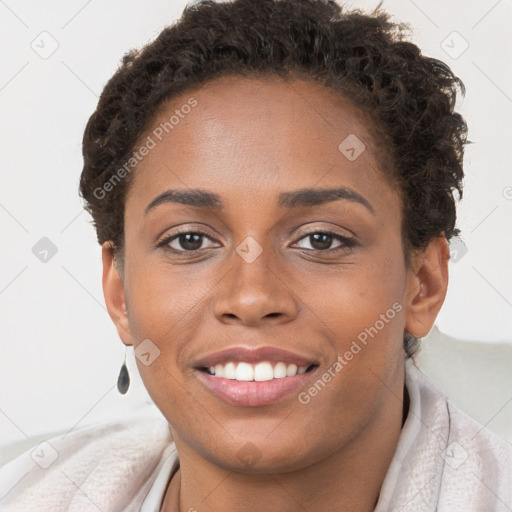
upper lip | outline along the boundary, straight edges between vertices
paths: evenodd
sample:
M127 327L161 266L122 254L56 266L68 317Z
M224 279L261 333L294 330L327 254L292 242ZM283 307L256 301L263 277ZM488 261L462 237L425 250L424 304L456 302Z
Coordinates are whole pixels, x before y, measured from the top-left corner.
M273 363L282 362L286 364L294 364L300 367L309 366L319 364L313 359L296 354L282 349L271 347L261 347L254 349L239 346L225 349L206 356L198 360L194 365L197 369L213 367L218 364L225 364L229 362L239 362L256 363L266 361Z

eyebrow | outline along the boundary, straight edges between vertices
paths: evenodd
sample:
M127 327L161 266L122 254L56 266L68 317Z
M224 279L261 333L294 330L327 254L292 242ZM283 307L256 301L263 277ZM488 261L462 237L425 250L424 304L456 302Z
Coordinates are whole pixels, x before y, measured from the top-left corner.
M295 208L316 206L342 199L358 203L364 206L375 216L375 212L372 206L365 198L355 191L346 187L338 188L306 188L288 192L279 193L278 206L280 207ZM223 202L218 194L199 189L177 190L169 189L155 197L148 205L145 210L145 215L158 206L165 203L177 203L200 208L209 208L215 210L221 210L223 207Z

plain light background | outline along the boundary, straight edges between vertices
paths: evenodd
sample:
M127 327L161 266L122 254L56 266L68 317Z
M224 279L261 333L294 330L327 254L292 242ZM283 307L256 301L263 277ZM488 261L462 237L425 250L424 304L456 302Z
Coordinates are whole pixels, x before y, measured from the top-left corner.
M94 231L78 197L78 182L82 166L81 141L85 124L95 108L99 94L128 49L145 44L180 16L186 1L137 0L32 2L0 0L0 43L3 49L0 81L2 185L0 189L0 214L3 260L0 269L1 354L0 365L0 420L1 444L17 442L49 432L67 430L123 414L150 400L137 376L132 348L127 353L133 385L125 397L117 393L116 382L125 351L105 308L101 284L101 257ZM459 212L459 222L465 247L451 267L449 293L437 323L441 331L458 338L493 342L512 339L512 239L510 232L512 205L511 146L512 134L511 1L465 2L461 0L412 1L384 0L383 7L398 20L409 23L413 30L412 39L427 55L445 60L467 85L467 95L457 106L469 124L469 139L475 143L467 147L465 193ZM36 256L41 238L50 239L57 252L44 262ZM375 8L377 0L346 2L347 7Z

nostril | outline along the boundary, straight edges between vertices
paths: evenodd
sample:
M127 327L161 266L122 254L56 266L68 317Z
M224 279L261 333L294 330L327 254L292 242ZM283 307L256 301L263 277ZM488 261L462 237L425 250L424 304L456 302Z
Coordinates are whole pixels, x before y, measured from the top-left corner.
M264 316L269 317L274 317L279 316L282 314L280 313L276 312L274 313L270 313Z

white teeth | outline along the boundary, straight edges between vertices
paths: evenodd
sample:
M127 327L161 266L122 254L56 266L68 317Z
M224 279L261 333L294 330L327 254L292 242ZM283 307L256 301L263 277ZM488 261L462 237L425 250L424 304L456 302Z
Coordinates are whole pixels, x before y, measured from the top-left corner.
M237 364L229 361L226 365L218 364L209 368L209 373L214 376L232 380L245 381L254 381L258 382L267 381L274 379L279 379L305 373L309 366L298 367L294 364L287 365L283 362L277 362L273 368L271 363L267 361L263 361L254 365L245 362L241 362Z
M289 364L287 367L286 377L287 376L292 376L296 374L298 369L296 365L294 364Z
M254 371L252 366L248 363L240 362L236 369L235 379L239 381L252 381L254 378ZM218 376L217 372L215 376Z
M272 366L269 362L261 362L256 365L254 369L254 381L266 381L274 379L274 372Z
M224 369L223 365L219 364L218 363L215 367L215 375L219 377L223 377L224 373Z
M224 367L224 378L231 379L233 380L236 379L236 367L234 363L230 362L231 363L227 363Z
M277 363L273 371L273 377L276 378L283 378L287 376L287 368L285 363L280 362L278 363Z

